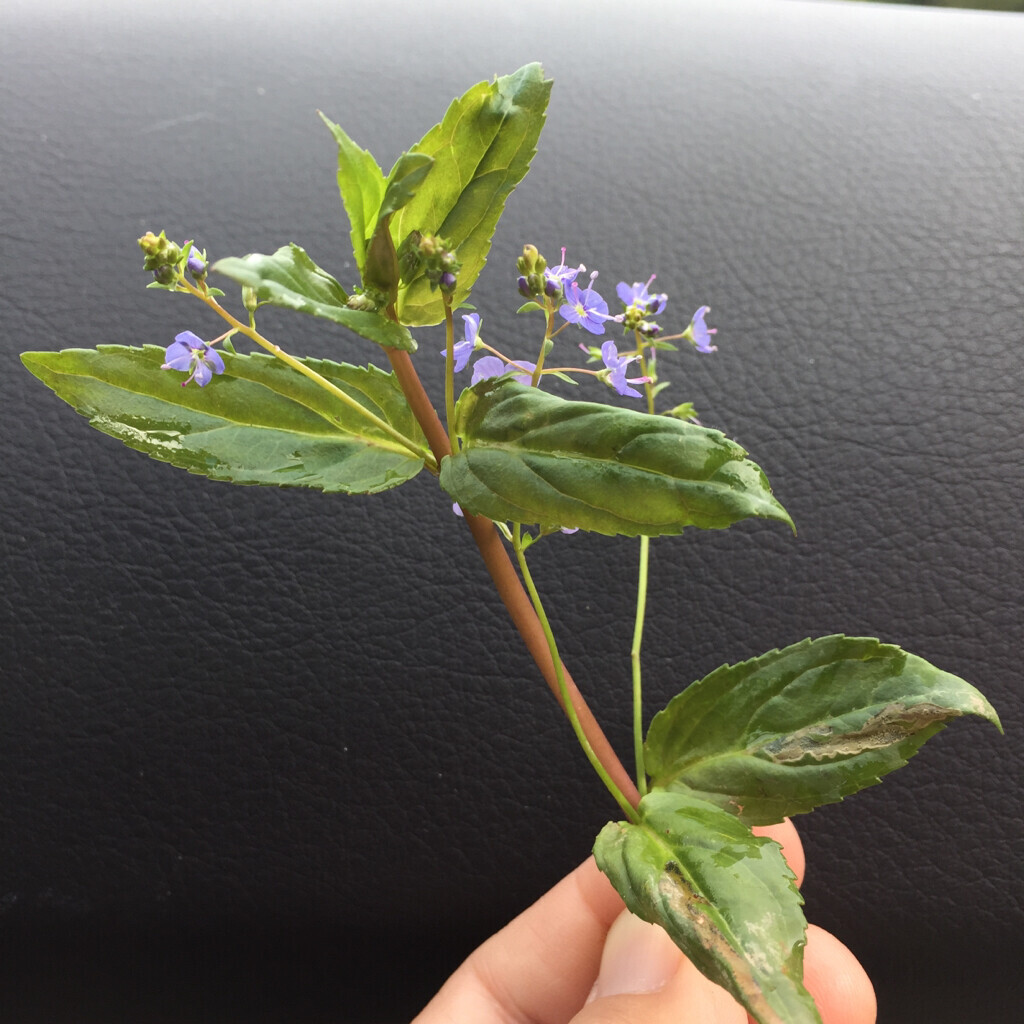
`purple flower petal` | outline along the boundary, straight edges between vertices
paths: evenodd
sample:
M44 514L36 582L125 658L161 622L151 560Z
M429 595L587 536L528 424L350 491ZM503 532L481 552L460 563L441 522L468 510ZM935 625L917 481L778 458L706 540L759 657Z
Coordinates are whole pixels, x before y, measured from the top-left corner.
M574 282L578 274L585 271L585 266L581 264L574 268L566 266L565 261L566 247L561 248L562 263L557 267L544 269L545 285L545 292L549 295L556 295L559 291L563 291L570 283Z
M480 320L480 315L476 313L462 315L465 324L463 340L455 343L453 347L453 354L454 360L453 371L457 373L462 371L468 363L474 350L479 332ZM440 355L445 356L447 351L441 350Z
M183 341L175 341L165 350L165 361L161 368L185 371L191 369L192 355L192 347Z
M201 387L209 383L213 374L220 374L224 372L224 363L220 354L191 331L185 331L177 335L174 343L165 349L165 361L161 368L182 371L192 370L189 376L182 383L183 387L193 380Z
M689 329L691 337L698 351L705 353L717 352L717 347L710 343L711 335L717 334L717 328L708 328L705 323L705 317L711 308L705 305L699 308L693 316Z
M514 364L510 364L506 367L506 371L510 369L521 369L528 372L516 374L513 379L525 385L529 386L532 382L532 374L536 367L535 363L524 360L516 360Z
M505 364L502 360L495 356L485 356L480 359L474 364L471 385L477 383L482 380L499 376L505 371Z
M617 293L624 306L628 309L634 306L638 308L646 315L658 315L663 311L667 303L667 294L661 293L652 295L649 291L649 287L656 277L653 273L646 283L636 282L631 286L621 281L617 286Z
M570 285L568 294L569 302L559 307L559 313L566 321L582 327L595 335L605 334L604 322L613 318L608 315L608 306L601 296L593 290L592 284L596 271L591 278L591 284L585 292L581 291L577 282L573 281Z
M224 372L224 364L220 353L209 345L205 345L205 353L204 360L212 369L213 373L220 375Z
M607 376L608 383L621 395L638 398L643 398L642 393L629 386L630 383L645 382L647 378L638 378L627 382L626 374L627 368L630 363L636 360L639 356L625 357L619 355L614 341L608 340L601 346L601 355L606 367L609 372Z

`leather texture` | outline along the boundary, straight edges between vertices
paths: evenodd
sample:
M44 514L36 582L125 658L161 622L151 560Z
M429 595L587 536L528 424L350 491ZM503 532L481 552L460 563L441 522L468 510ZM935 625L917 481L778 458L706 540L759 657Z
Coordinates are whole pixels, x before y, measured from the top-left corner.
M885 784L801 820L809 863L807 917L835 931L869 966L880 988L880 1021L1017 1021L1016 973L1024 927L1021 851L1022 363L1024 332L1024 16L793 0L614 4L332 3L161 5L17 0L0 14L3 458L0 731L0 1008L6 1021L237 1021L406 1020L465 952L586 856L595 833L615 813L509 624L467 537L426 475L388 495L348 498L213 484L145 459L97 433L21 369L19 351L111 343L168 343L178 331L219 332L196 304L145 288L135 239L148 228L198 240L216 258L298 242L347 286L355 275L334 182L335 152L318 107L388 166L471 83L540 59L556 83L535 169L511 200L475 298L493 345L516 351L514 258L525 241L600 270L604 288L656 274L670 301L662 325L683 327L698 305L711 305L719 352L673 357L669 396L741 442L765 470L800 531L759 523L654 543L645 682L649 711L717 665L830 631L882 636L976 683L1002 713L1005 739L979 720L955 723ZM533 562L575 676L620 752L629 755L628 663L635 543L580 535L538 548ZM378 357L370 345L300 316L268 311L260 325L291 351L364 362ZM417 367L440 396L439 331L421 331Z

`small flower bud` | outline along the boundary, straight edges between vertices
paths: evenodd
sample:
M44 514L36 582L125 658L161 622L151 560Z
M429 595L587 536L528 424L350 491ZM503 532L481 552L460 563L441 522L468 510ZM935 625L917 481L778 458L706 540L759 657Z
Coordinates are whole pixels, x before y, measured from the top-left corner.
M258 300L256 290L249 286L242 286L241 295L244 308L250 312L255 312L258 306Z
M532 298L532 293L526 276L520 275L517 282L518 289L521 295L527 298Z
M454 291L457 279L455 274L449 271L444 271L440 276L438 283L441 290L449 294Z
M365 292L354 292L348 299L346 304L347 308L359 311L375 312L379 307L371 295Z
M162 285L170 285L174 283L177 277L174 267L169 265L162 265L153 270L154 277L157 282Z
M186 264L189 271L195 279L200 280L205 277L207 269L207 264L201 253L192 245Z

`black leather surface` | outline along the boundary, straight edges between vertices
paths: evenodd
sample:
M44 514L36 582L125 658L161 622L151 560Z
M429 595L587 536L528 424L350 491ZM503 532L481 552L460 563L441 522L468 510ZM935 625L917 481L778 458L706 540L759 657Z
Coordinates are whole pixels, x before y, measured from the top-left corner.
M646 691L651 709L716 665L829 631L881 635L976 683L1002 713L1006 739L979 722L958 722L884 785L805 819L807 917L837 932L870 967L881 989L881 1021L1014 1021L1024 908L1021 883L1021 346L1024 339L1024 17L837 3L763 2L485 4L91 5L8 3L0 16L3 503L2 681L0 703L0 1019L15 1021L395 1021L407 1018L467 950L586 855L594 833L614 812L507 622L468 540L426 477L385 496L349 499L214 485L134 455L91 429L20 368L19 351L110 342L167 344L178 330L212 328L198 304L146 290L134 241L147 228L198 239L214 257L298 242L346 284L354 277L321 108L387 166L471 83L540 59L556 84L535 170L512 199L476 297L494 343L515 348L513 258L525 240L598 269L605 284L657 275L680 325L706 301L720 330L715 357L681 354L670 394L743 443L765 469L801 533L758 523L656 543ZM535 557L574 672L622 753L629 753L627 665L634 544L579 536ZM371 346L283 313L261 321L292 350L364 362ZM438 394L437 332L421 332L418 367Z

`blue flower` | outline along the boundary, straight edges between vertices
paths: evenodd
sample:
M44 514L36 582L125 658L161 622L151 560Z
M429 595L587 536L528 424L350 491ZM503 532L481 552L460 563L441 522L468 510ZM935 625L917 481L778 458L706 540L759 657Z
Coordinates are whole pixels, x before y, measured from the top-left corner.
M617 286L617 294L627 309L635 305L645 315L658 315L664 310L667 303L667 294L662 293L651 295L648 290L656 275L652 274L646 283L635 282L631 287L624 282L620 282Z
M518 372L514 375L514 379L523 384L530 385L532 381L532 374L537 364L523 360L518 360L513 364L507 363L498 357L491 355L479 359L474 365L471 385L485 379L501 376L514 370Z
M209 383L213 374L223 374L224 364L220 354L191 331L186 331L177 335L174 342L165 350L165 361L160 368L182 371L191 371L189 377L181 383L183 387L193 380L202 388Z
M629 357L620 356L617 351L617 347L614 341L610 340L604 343L601 348L601 356L607 370L607 381L620 395L638 398L643 398L642 393L628 385L635 383L646 383L650 381L648 377L631 378L627 380L626 375L628 365L640 357L636 355Z
M571 282L567 296L570 301L558 308L561 318L584 328L594 335L602 335L605 331L604 322L614 318L609 315L607 304L600 295L593 290L593 282L598 272L593 272L586 292L582 293L576 280Z
M705 305L699 308L694 314L690 324L683 335L695 344L696 350L705 353L717 352L717 346L710 344L711 336L717 333L717 328L708 328L705 323L705 316L710 311L710 307Z
M475 348L480 326L480 315L475 313L462 316L465 324L463 341L455 343L453 348L454 362L454 372L461 372L467 364ZM446 355L446 350L441 350L441 356Z
M555 268L547 267L544 271L545 286L544 290L547 295L554 297L565 291L568 286L572 283L580 272L585 272L585 266L581 264L575 268L567 267L565 263L566 247L561 248L562 264Z

